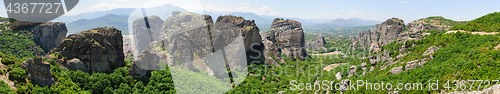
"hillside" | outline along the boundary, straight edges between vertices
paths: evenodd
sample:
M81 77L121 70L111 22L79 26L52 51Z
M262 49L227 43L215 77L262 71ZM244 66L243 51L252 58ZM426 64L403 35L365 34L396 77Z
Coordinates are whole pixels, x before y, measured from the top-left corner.
M493 32L500 32L500 12L493 12L495 13L490 13L486 15L475 19L464 24L458 25L451 28L450 29L454 30L458 30L475 31Z
M450 19L447 19L441 16L430 16L432 17L423 18L419 19L409 23L409 24L413 24L413 23L417 24L421 23L426 25L443 26L449 27L457 25L460 25L465 23L465 21L454 21Z
M75 34L85 30L91 29L97 27L114 27L120 29L118 30L122 30L124 35L128 35L128 16L126 15L121 15L109 14L98 18L92 19L81 19L70 23L69 22L67 26L68 28L69 34Z
M405 43L393 43L382 47L383 50L389 52L398 52L389 56L395 57L394 63L380 63L374 66L374 70L368 73L364 76L357 74L359 71L355 72L357 75L349 78L351 81L362 80L366 80L370 82L399 83L422 83L425 89L416 91L412 90L399 90L399 93L434 93L443 92L439 90L428 90L425 88L429 88L429 83L435 83L435 80L440 80L439 85L445 85L446 81L470 79L471 80L496 80L500 78L496 72L500 70L498 66L499 58L500 54L499 50L494 50L494 47L500 43L499 35L475 35L468 33L459 33L445 34L444 32L436 31L427 31L432 34L423 39L416 41L408 41ZM373 91L353 90L349 90L344 93L371 93L390 92L390 90ZM479 86L478 84L466 83L467 86L472 86L472 90L481 90L487 87L485 86ZM451 84L447 89L446 86L441 86L438 88L443 88L444 92L455 91L454 89L448 88L454 86ZM349 72L339 70L350 70L348 66L343 66L342 69L336 69L344 74L350 74ZM438 47L438 50L431 54L427 54L430 48ZM326 80L332 78L332 76L319 77ZM366 59L362 62L371 61L371 59ZM402 50L400 47L409 47ZM423 65L417 65L414 63L421 64ZM410 45L418 45L416 46L408 46ZM399 57L399 55L403 55L403 57ZM398 70L400 72L394 72Z
M409 31L407 30L411 28L416 29L418 29L418 31L438 30L443 31L448 30L453 26L460 25L466 23L466 21L454 21L450 19L447 19L443 17L439 16L430 16L432 17L423 18L413 21L407 24L405 31Z

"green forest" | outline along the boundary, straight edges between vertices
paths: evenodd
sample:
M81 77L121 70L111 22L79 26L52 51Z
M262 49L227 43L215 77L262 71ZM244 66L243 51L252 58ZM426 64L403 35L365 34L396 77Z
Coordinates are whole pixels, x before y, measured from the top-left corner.
M458 30L475 31L492 32L500 32L500 12L494 12L481 17L475 19L464 24L458 25L451 28L449 29L452 30Z

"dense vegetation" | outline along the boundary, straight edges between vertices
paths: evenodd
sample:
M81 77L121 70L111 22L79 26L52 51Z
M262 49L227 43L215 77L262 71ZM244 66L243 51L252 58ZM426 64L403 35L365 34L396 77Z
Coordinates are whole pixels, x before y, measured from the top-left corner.
M2 31L2 34L0 34L0 52L1 52L5 55L14 58L28 58L33 57L38 55L42 55L45 53L44 52L39 46L34 43L32 34L30 35L26 34L30 32L26 31L20 31L16 33L12 32L9 30L5 31Z
M500 32L500 12L494 12L473 20L468 22L465 24L455 26L449 29L454 30L460 30L473 31L477 31L494 32Z
M493 50L495 46L500 44L500 34L494 35L475 35L468 33L459 33L444 34L444 32L436 31L427 31L433 34L421 40L415 41L408 41L407 44L411 44L415 43L417 46L412 47L400 53L411 51L413 52L402 58L402 62L393 65L381 71L381 65L374 66L374 71L364 76L356 76L348 78L348 79L356 81L357 80L366 80L370 82L399 83L422 83L425 90L399 90L399 93L438 93L442 90L426 90L429 88L429 84L433 81L439 80L440 89L447 91L456 91L450 88L448 90L445 85L445 81L450 80L496 80L500 79L500 75L498 75L498 71L500 71L500 59L498 58L500 55L500 50ZM417 67L416 69L410 70L397 74L392 74L388 71L392 68L399 66L404 66L405 62L425 58L429 56L422 56L422 54L429 46L440 46L438 45L444 46L432 55L436 57L425 63L423 67ZM363 89L359 90L350 90L343 93L373 93L390 92L387 90L375 90L367 91ZM382 48L392 51L397 50L396 47L401 47L402 43L393 43ZM325 80L332 80L333 76L325 76L319 78ZM349 69L346 65L343 69L337 69L337 71L345 73L349 71L340 71ZM477 90L479 86L477 83L472 86L472 90ZM486 85L483 84L478 90L482 90ZM466 90L469 90L470 83L464 83L468 86ZM454 87L452 85L448 87Z

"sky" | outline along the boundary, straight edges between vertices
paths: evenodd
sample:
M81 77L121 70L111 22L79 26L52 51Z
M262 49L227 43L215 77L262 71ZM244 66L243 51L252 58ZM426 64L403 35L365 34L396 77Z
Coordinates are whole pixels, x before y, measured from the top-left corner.
M341 18L345 19L352 18L358 18L366 20L384 21L389 18L396 17L405 20L405 23L422 18L433 16L442 16L449 19L460 21L468 21L490 13L500 11L500 1L496 0L456 0L452 1L436 0L80 0L76 7L63 15L76 15L81 13L97 11L102 11L120 8L130 8L151 7L169 4L183 8L191 12L200 13L208 12L215 13L221 13L242 12L253 13L260 15L283 17L290 18L315 19L334 19ZM0 16L7 17L6 12L0 12ZM0 10L5 10L5 7L0 7Z

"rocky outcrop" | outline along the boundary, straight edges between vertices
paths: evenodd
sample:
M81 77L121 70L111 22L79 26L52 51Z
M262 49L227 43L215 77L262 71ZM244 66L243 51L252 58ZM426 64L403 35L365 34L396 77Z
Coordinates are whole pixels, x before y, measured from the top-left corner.
M374 31L380 33L379 36L380 34L378 41L384 46L394 41L395 37L396 39L400 33L404 30L405 26L403 20L396 18L391 18L380 24L377 24L375 27Z
M216 29L212 31L213 40L214 46L214 50L217 51L225 46L225 45L234 47L226 47L225 54L231 58L236 59L236 56L242 56L237 54L240 49L237 42L239 42L237 37L243 38L244 48L240 50L245 51L246 59L249 65L252 64L263 64L265 60L264 54L264 45L261 40L263 39L259 33L260 31L256 25L254 20L246 20L242 17L239 17L228 15L224 16L218 16L215 26ZM229 60L228 64L233 67L236 62L232 62ZM232 34L236 34L238 36L230 35ZM231 42L233 45L229 45ZM228 55L233 53L234 55ZM226 53L229 51L231 53Z
M411 40L418 40L423 38L424 36L424 34L420 31L406 31L408 32L404 32L399 35L398 34L397 42L399 43Z
M350 70L347 77L350 77L356 74L356 71L357 67L358 66L354 65L350 67Z
M432 17L424 18L408 23L407 28L410 31L430 31L432 30L445 31L452 27L451 25L454 23L461 23L459 22L453 21L449 19L444 18L440 16L434 16Z
M33 35L34 41L36 43L45 51L49 51L54 48L58 46L62 41L62 40L66 38L66 35L68 31L66 27L65 23L57 22L46 22L31 29L31 35Z
M150 72L151 73L154 70L159 70L163 68L165 68L165 66L157 66L159 65L163 65L174 66L174 60L172 56L162 49L165 46L162 46L164 42L159 42L155 41L150 45L151 46L139 54L137 59L134 60L134 64L130 67L129 72L130 76L134 77L135 78L146 78L151 76ZM185 67L190 67L195 68L192 66L182 66Z
M295 61L295 57L296 58L300 60L304 60L308 55L305 48L304 33L300 22L293 20L287 20L276 18L274 20L270 30L269 31L265 33L266 38L262 41L266 45L266 53L270 53L274 55L274 56L279 58L280 54L275 54L281 52L283 53L289 58L293 61ZM275 48L280 51L275 52L274 48ZM272 45L277 45L275 46ZM268 61L270 60L265 60Z
M265 53L264 55L266 59L265 58L265 63L269 65L277 65L279 61L275 61L271 56L272 55L277 60L282 60L281 55L281 50L276 44L275 36L274 32L262 32L261 34L262 38L262 42L265 47L264 53Z
M397 74L403 71L403 68L402 70L403 67L396 67L392 69L389 71L393 74Z
M78 34L74 34L70 35L65 39L63 41L60 45L50 51L49 54L61 55L56 57L60 59L64 60L64 58L78 58L85 66L90 71L105 72L109 72L113 69L119 67L124 66L123 42L122 37L121 31L115 28L95 28L90 30L84 31ZM57 62L64 66L68 65L68 62ZM73 70L77 70L84 67L78 66L77 69L71 69ZM73 62L69 65L72 66Z
M35 83L40 86L52 86L55 82L54 78L51 72L51 67L49 63L44 61L42 61L42 58L36 57L32 59L28 59L22 63L22 68L24 69L28 69L29 72L27 76L29 80L33 81Z
M163 31L162 26L164 22L160 17L156 16L150 16L148 17L140 18L135 20L133 23L133 34L135 47L133 52L136 56L138 54L147 48L148 48L150 43L154 41L159 41Z
M327 50L326 49L324 46L326 43L326 41L325 41L323 36L322 35L318 35L320 36L317 36L313 42L310 42L306 43L306 48L321 49Z
M263 56L263 46L258 28L253 21L247 20L241 17L231 16L222 16L218 17L215 26L213 23L212 17L208 15L201 15L193 13L179 13L174 16L170 17L162 24L160 41L154 41L134 59L134 63L129 70L131 76L136 78L141 77L148 77L148 72L162 68L157 66L159 62L171 66L179 66L188 70L194 71L198 71L195 67L208 72L209 74L220 78L227 74L227 70L232 69L237 65L246 66L249 64L256 63L260 64L265 60ZM227 67L222 65L228 65Z
M71 60L67 62L66 67L67 68L71 70L77 71L78 70L82 71L83 72L87 72L90 70L85 66L86 65L77 58L75 58L71 59Z
M424 67L422 66L427 62L427 58L423 58L425 59L418 60L408 61L405 66L405 71L409 70L414 69L418 66Z

